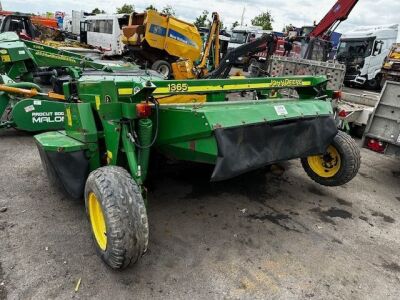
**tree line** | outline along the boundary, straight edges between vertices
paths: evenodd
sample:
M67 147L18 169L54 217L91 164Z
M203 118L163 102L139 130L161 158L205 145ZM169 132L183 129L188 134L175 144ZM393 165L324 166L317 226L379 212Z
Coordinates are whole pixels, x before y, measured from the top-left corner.
M134 12L136 7L132 4L125 4L115 10L117 14L130 14ZM176 12L175 11L171 5L168 5L163 8L159 11L163 14L171 16L175 16ZM94 8L91 13L96 14L104 14L107 12L103 10L98 8ZM159 10L153 5L150 5L145 9L147 10L151 9L157 11Z
M263 30L273 30L272 23L274 20L270 11L267 10L266 12L263 12L256 16L250 21L253 26L261 26ZM210 17L210 13L205 9L194 21L194 25L198 27L209 27L211 23ZM129 14L135 11L135 6L132 4L124 4L116 9L116 13L121 14ZM176 12L174 8L170 5L168 5L163 8L160 11L160 13L170 16L175 16ZM103 14L107 12L98 8L92 9L92 13L97 14ZM145 10L151 9L157 11L159 11L154 5L149 5ZM235 21L230 28L232 29L240 25L239 21ZM228 29L222 25L221 21L221 28Z

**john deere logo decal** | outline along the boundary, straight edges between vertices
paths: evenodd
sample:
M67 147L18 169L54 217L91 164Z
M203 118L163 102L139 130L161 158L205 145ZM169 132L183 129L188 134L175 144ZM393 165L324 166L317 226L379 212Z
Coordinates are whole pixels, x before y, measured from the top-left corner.
M289 87L303 86L307 86L311 85L311 82L307 81L304 81L300 79L285 79L283 80L271 80L270 87Z

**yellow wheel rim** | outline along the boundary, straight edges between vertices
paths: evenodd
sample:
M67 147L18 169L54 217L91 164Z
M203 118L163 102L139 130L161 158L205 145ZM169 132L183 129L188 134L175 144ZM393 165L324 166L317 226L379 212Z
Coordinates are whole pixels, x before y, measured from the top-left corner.
M328 147L326 154L322 155L311 156L307 158L308 164L313 172L319 176L325 178L329 178L335 176L339 172L341 165L341 160L340 155L336 148L332 145Z
M100 204L95 194L92 191L89 195L89 215L93 233L95 237L97 243L101 250L105 251L107 244L106 225L104 215Z

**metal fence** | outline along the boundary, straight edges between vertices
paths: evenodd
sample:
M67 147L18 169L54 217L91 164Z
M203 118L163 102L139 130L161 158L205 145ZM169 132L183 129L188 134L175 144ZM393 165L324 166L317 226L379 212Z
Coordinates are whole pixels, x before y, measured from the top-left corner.
M272 56L269 65L269 74L274 77L277 76L309 75L326 75L329 80L328 89L336 90L340 90L342 88L346 69L345 65L333 62L323 62L303 59L294 57Z

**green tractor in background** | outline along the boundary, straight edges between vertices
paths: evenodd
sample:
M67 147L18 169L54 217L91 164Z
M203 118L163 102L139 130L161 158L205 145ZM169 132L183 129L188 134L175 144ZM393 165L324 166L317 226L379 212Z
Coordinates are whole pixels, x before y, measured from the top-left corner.
M146 193L145 184L152 154L159 153L168 158L214 165L211 181L225 180L276 162L299 158L307 174L317 183L327 186L338 186L349 182L357 173L360 166L360 152L354 141L346 134L337 130L333 116L331 101L336 94L326 88L328 80L323 76L278 77L274 78L190 80L169 81L156 79L150 76L126 76L109 73L100 75L84 75L63 85L66 102L65 111L64 130L43 133L35 136L36 141L44 167L52 184L67 193L70 197L79 199L84 198L96 249L103 260L112 268L121 269L137 261L147 249L149 234L148 220L146 212ZM239 101L227 101L229 94L252 90L252 98ZM278 97L280 89L293 89L297 92L298 98ZM190 97L185 103L163 102L172 95Z

